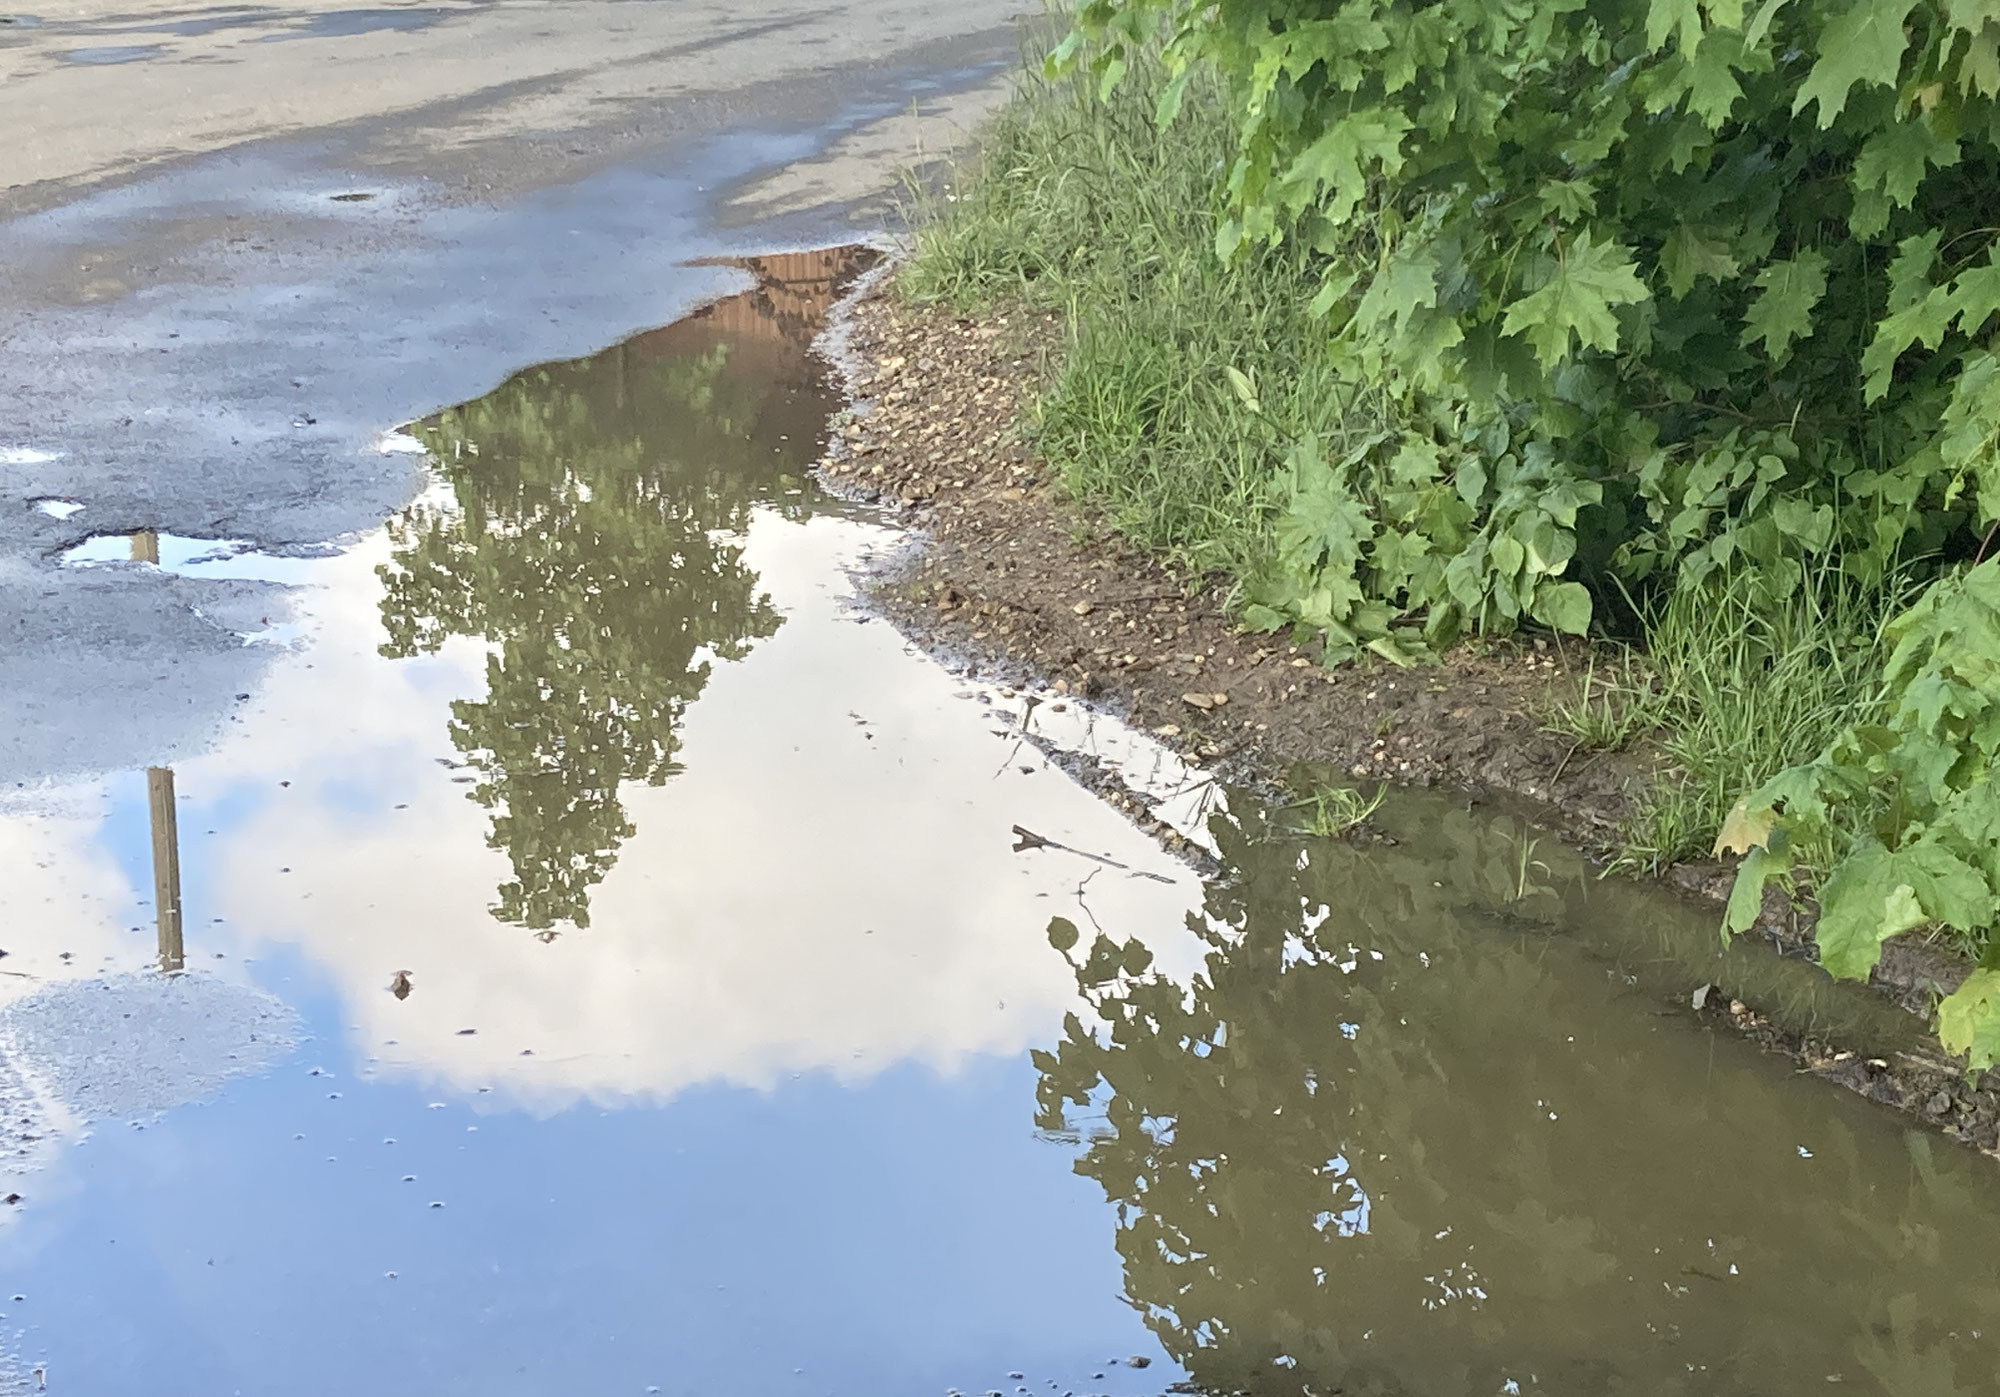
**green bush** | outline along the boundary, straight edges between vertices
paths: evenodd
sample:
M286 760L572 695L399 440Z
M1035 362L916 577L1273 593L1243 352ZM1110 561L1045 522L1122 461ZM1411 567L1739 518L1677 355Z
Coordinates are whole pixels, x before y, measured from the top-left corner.
M1975 950L1989 942L2000 883L2000 799L1988 819L1988 704L2000 714L2000 632L1984 620L1997 563L1961 568L1986 550L2000 513L2000 3L1989 0L1520 0L1087 0L1053 64L1085 64L1105 92L1158 44L1170 77L1155 106L1164 123L1202 83L1224 82L1235 133L1215 247L1226 262L1289 246L1314 257L1314 299L1349 401L1371 401L1374 439L1337 446L1297 434L1272 570L1253 591L1252 621L1322 630L1334 658L1364 642L1395 656L1470 628L1501 631L1525 618L1580 633L1614 592L1701 608L1748 584L1782 600L1832 568L1865 593L1903 575L1934 584L1896 624L1885 688L1870 696L1845 683L1826 715L1878 703L1888 722L1855 721L1823 752L1766 784L1723 833L1750 856L1730 926L1741 926L1763 878L1788 871L1803 837L1837 851L1823 888L1822 958L1838 974L1865 974L1884 936L1931 921L1958 928ZM1983 1065L2000 1053L2000 966L1979 973L1941 1011L1947 1043Z

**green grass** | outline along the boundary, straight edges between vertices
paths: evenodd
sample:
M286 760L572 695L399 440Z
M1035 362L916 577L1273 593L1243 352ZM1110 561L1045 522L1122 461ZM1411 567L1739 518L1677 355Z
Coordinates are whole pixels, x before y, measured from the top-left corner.
M1358 829L1380 808L1386 797L1386 786L1378 786L1372 794L1365 794L1356 788L1336 785L1316 786L1310 796L1284 807L1298 816L1300 833L1323 838L1344 837Z
M1264 385L1264 413L1290 430L1314 429L1337 441L1346 435L1354 408L1336 382L1327 333L1305 310L1317 286L1304 253L1258 253L1226 266L1213 250L1221 173L1235 146L1220 91L1194 82L1177 121L1163 130L1154 121L1154 102L1164 77L1156 66L1139 61L1106 103L1084 76L1048 81L1031 62L1015 97L947 187L919 195L912 256L898 280L903 295L969 310L1008 300L1064 312L1071 339L1031 417L1039 448L1073 496L1095 505L1115 528L1187 572L1245 576L1270 555L1271 493L1281 457L1270 429L1243 411L1224 372L1233 366Z
M1603 752L1621 752L1658 725L1658 716L1653 712L1651 678L1637 650L1615 642L1593 650L1580 690L1572 697L1551 697L1543 716L1543 730L1570 738L1580 747Z
M1236 147L1222 92L1194 81L1176 123L1162 130L1153 115L1164 74L1141 60L1106 102L1085 75L1049 80L1030 54L1014 97L945 184L913 188L913 250L896 283L902 296L967 312L1012 304L1061 313L1069 336L1028 424L1066 489L1135 542L1188 573L1247 578L1268 564L1284 434L1319 433L1334 452L1382 420L1337 375L1328 328L1305 311L1319 284L1308 252L1257 252L1226 265L1214 252L1220 177ZM1649 617L1642 651L1604 649L1580 697L1551 705L1546 725L1591 748L1620 749L1645 740L1662 765L1626 829L1627 861L1654 868L1708 852L1723 816L1738 797L1788 765L1813 758L1844 724L1871 710L1882 664L1878 625L1894 601L1829 575L1782 598L1759 595L1748 581L1671 596ZM1249 415L1227 383L1232 367L1256 380L1264 420ZM1347 825L1343 809L1312 807L1309 822Z
M1867 588L1830 569L1781 597L1770 597L1748 580L1672 594L1647 627L1646 655L1641 683L1627 683L1617 700L1627 727L1658 731L1658 749L1666 761L1637 804L1626 833L1626 857L1656 870L1678 860L1709 856L1716 832L1734 802L1787 767L1814 759L1847 724L1867 720L1878 710L1883 660L1882 624L1899 603L1893 584ZM1833 851L1804 851L1807 864L1823 863Z

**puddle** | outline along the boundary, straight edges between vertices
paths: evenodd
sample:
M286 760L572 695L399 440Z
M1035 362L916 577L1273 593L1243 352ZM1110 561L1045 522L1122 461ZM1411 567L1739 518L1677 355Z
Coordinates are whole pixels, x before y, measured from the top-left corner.
M962 683L854 607L850 571L901 540L805 481L837 397L806 345L857 259L803 253L761 262L757 289L589 358L537 367L379 443L429 454L437 483L382 529L325 558L278 558L230 541L140 536L138 564L197 580L287 582L302 637L238 703L211 751L175 766L0 797L0 1132L0 1198L0 1275L0 1391L45 1365L51 1391L151 1391L164 1353L185 1391L434 1392L1051 1393L1575 1393L1990 1392L1996 1384L2000 1184L1990 1166L1709 1026L1685 1008L1695 983L1741 984L1888 1053L1912 1042L1913 1022L1804 966L1717 947L1707 918L1590 872L1506 816L1421 794L1384 806L1393 846L1301 840L1122 726L1051 697ZM1221 860L1204 882L1071 782L1037 743L1110 761ZM76 566L134 567L134 535L103 535L65 557Z
M2000 1277L1986 1259L2000 1242L2000 1181L1989 1163L1839 1093L1794 1079L1784 1065L1676 1008L1718 957L1708 917L1595 877L1524 827L1437 796L1408 794L1384 808L1394 848L1289 837L1258 820L1214 822L1227 872L1207 886L1197 923L1208 961L1196 977L1157 973L1117 943L1132 927L1104 919L1104 936L1065 920L1049 927L1090 1005L1041 1063L1038 1125L1085 1150L1078 1171L1098 1182L1115 1213L1129 1299L1202 1391L1476 1394L1518 1391L1775 1394L1845 1383L1876 1393L1975 1393L2000 1382ZM1804 1019L1832 1020L1885 1053L1917 1044L1892 1011L1839 994L1810 967L1762 958L1765 986Z
M45 464L61 459L64 453L58 451L52 451L38 448L17 446L0 448L0 465L28 465Z
M82 512L86 507L82 502L58 498L44 498L31 501L30 505L43 515L60 520L67 520Z
M113 65L150 60L162 56L166 50L160 44L143 45L115 45L91 46L68 50L61 55L64 61L72 64L94 66Z
M452 10L441 8L418 9L358 8L321 12L313 15L305 24L260 37L256 42L280 42L308 39L350 37L378 31L412 32L430 27L450 15Z
M60 560L65 566L138 565L185 577L299 584L312 581L323 569L323 556L283 556L261 551L247 541L191 538L152 530L134 532L96 535L65 551Z

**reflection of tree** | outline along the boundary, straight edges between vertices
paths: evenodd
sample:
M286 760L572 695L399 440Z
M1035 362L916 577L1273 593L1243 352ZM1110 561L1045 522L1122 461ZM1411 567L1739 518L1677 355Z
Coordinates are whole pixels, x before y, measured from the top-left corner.
M1155 972L1144 949L1050 925L1099 1024L1070 1019L1055 1052L1037 1055L1041 1128L1083 1141L1079 1166L1115 1204L1128 1296L1204 1391L1488 1396L1508 1389L1601 1393L1774 1393L1823 1388L1827 1372L1861 1383L1917 1373L1940 1395L1995 1390L1994 1346L1971 1337L2000 1307L1991 1258L2000 1236L1999 1188L1957 1154L1946 1159L1829 1087L1792 1083L1742 1044L1665 1031L1573 937L1549 932L1563 897L1520 886L1520 843L1462 811L1430 810L1421 835L1396 850L1253 838L1218 820L1233 878L1213 884L1193 928L1209 947L1203 971L1184 985Z
M514 878L500 889L496 916L552 936L559 922L588 926L590 890L606 876L632 829L618 797L622 782L662 783L676 772L681 716L705 689L714 660L736 660L781 622L735 543L755 504L778 498L815 451L831 402L807 344L831 294L852 266L824 265L806 290L766 277L759 289L591 358L526 370L489 395L415 426L452 498L420 500L390 524L395 556L382 570L388 657L434 652L451 636L475 636L490 645L484 698L453 703L452 740L479 775L472 797L494 811L490 843L511 860Z

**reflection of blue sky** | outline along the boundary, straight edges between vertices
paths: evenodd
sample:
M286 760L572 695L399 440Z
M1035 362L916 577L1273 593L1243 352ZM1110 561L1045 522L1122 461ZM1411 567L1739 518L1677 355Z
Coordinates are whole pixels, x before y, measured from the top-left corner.
M607 1111L583 1104L546 1119L455 1102L436 1110L418 1086L365 1080L367 1064L347 1055L337 989L290 954L264 963L256 978L303 1009L313 1036L284 1069L140 1130L108 1123L74 1154L80 1188L0 1239L30 1358L48 1357L67 1392L156 1392L169 1371L177 1393L605 1393L942 1393L946 1387L1014 1389L1003 1374L1019 1369L1034 1391L1071 1390L1119 1352L1160 1354L1121 1295L1110 1218L1094 1186L1071 1175L1069 1151L1032 1136L1033 1069L1023 1058L985 1059L947 1081L920 1067L897 1067L854 1089L813 1073L769 1091L692 1089L664 1108ZM1097 1391L1157 1390L1174 1375L1161 1367L1092 1385Z
M177 767L188 965L266 988L299 1009L311 1037L284 1068L146 1125L104 1121L38 1176L0 1239L0 1276L30 1298L0 1323L71 1392L204 1393L678 1392L940 1394L947 1388L1049 1391L1154 1392L1177 1376L1122 1298L1112 1219L1096 1186L1072 1174L1073 1147L1035 1137L1031 1046L1050 1041L1074 986L1040 933L1057 901L1074 910L1071 864L1011 852L1011 821L1178 876L1175 881L1096 879L1097 910L1172 933L1194 885L1125 822L993 731L994 721L882 625L855 626L836 577L869 530L830 519L803 527L768 519L753 530L755 561L790 620L745 661L723 665L686 725L688 771L661 789L627 793L637 834L599 900L597 925L545 947L486 912L506 862L484 847L488 817L446 767L449 700L479 689L484 651L467 645L409 663L380 660L371 543L325 565L333 584L305 592L315 641L279 664L212 753ZM122 772L69 795L67 823L22 842L104 902L96 920L123 969L152 956L151 846L144 773ZM22 959L43 975L92 974L100 947L48 917L21 923ZM385 992L398 965L418 973L407 1004ZM1126 1352L1155 1358L1146 1372L1105 1365Z

